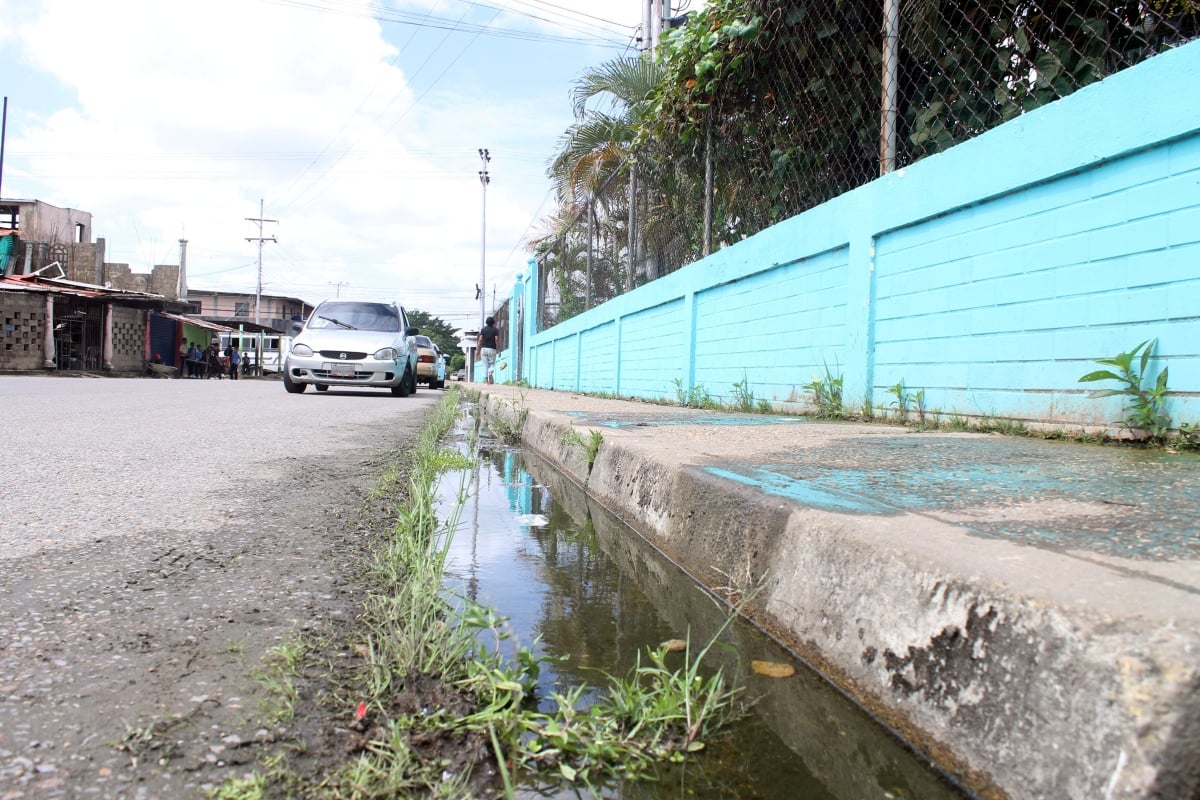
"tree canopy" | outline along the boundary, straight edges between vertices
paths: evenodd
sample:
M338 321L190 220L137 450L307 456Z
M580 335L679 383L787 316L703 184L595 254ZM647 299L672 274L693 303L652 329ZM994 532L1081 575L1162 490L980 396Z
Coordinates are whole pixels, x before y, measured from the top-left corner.
M455 327L449 323L424 311L416 310L408 310L408 315L410 323L419 329L420 333L429 337L443 353L453 355L460 352L459 343Z

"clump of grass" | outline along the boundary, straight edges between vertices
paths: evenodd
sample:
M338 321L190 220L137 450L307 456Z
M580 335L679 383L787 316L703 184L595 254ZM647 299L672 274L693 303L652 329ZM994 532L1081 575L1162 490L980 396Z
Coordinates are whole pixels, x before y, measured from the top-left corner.
M258 774L253 774L248 776L227 781L219 787L206 792L206 796L212 800L260 800L266 797L267 783L266 777Z
M674 379L677 404L685 407L711 409L719 408L719 404L714 400L707 388L702 385L691 386L685 390L681 378Z
M370 632L364 647L368 665L361 690L375 731L367 751L328 782L337 797L360 797L420 793L444 797L466 796L470 775L448 775L442 762L427 763L412 742L433 732L468 739L489 752L511 797L513 777L507 765L557 780L590 782L611 776L645 776L654 761L693 752L737 712L736 695L720 672L704 678L699 669L708 648L687 657L682 668L668 669L665 652L651 651L649 667L641 667L627 680L614 680L607 699L581 710L581 699L591 691L583 685L552 696L555 710L542 713L532 701L541 664L530 647L506 649L506 623L493 610L462 597L449 597L442 586L446 555L466 494L442 522L434 517L438 459L432 456L440 432L437 418L416 450L408 491L408 504L374 558L379 590L370 596L362 615ZM391 701L415 675L435 678L473 706L472 713L432 713L418 717L393 713ZM593 432L589 443L580 436L580 444L600 446L600 432Z
M840 374L835 375L825 363L823 375L813 375L811 382L804 387L812 393L812 403L816 410L816 415L821 418L830 419L838 419L844 415L843 398L844 377Z
M733 402L731 406L732 410L749 413L755 410L756 406L756 401L754 393L749 384L748 378L744 372L742 380L733 384Z
M603 440L603 433L597 430L589 430L588 438L584 439L576 429L571 428L563 433L564 444L580 448L584 454L586 462L590 467L594 463Z

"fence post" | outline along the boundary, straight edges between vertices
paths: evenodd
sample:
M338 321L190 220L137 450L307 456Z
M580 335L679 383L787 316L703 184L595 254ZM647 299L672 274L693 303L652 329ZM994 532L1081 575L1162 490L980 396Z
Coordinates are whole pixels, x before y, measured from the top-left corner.
M635 228L637 223L636 206L637 162L635 157L630 165L629 194L628 223L628 269L626 279L626 291L632 291L634 272L636 260L636 243L637 239Z
M586 271L587 277L586 300L585 309L591 309L593 305L593 271L592 267L593 257L594 220L593 213L593 200L590 195L586 207L586 211L588 218L588 225L586 259Z
M706 257L711 254L713 218L713 182L714 184L712 157L712 117L709 113L705 144L705 158L703 228L702 251L702 257Z

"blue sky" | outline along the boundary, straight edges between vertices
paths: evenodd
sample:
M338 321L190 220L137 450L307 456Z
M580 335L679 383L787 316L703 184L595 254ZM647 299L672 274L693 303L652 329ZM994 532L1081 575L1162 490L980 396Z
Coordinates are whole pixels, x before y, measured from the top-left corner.
M486 202L488 290L503 298L525 265L532 226L551 206L545 165L571 118L570 89L585 69L636 50L641 18L640 0L428 0L424 2L332 0L0 0L0 94L8 98L8 122L2 192L5 198L33 199L92 212L94 236L107 240L107 261L128 263L136 273L179 261L179 239L187 239L189 287L254 292L258 274L255 218L264 202L264 235L278 238L263 249L263 291L317 301L327 296L388 298L465 327L476 324L484 205L478 148L491 151Z

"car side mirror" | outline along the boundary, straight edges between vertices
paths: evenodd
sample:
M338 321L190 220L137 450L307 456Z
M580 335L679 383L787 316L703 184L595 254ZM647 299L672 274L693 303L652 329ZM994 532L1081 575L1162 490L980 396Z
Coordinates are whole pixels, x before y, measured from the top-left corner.
M419 329L416 327L409 327L406 331L406 336L415 336L419 334Z
M292 333L293 334L297 334L301 331L302 327L302 323L296 321L292 321L289 327Z

